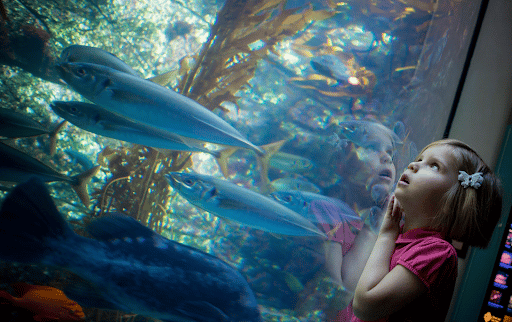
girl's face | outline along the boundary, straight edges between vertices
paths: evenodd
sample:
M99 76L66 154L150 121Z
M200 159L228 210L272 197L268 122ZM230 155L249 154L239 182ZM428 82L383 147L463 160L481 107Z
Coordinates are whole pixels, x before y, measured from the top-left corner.
M435 215L440 206L440 202L443 196L452 186L458 182L457 161L453 153L452 148L446 145L436 145L428 148L421 153L414 162L411 162L398 181L395 191L395 195L402 207L414 212L431 215Z

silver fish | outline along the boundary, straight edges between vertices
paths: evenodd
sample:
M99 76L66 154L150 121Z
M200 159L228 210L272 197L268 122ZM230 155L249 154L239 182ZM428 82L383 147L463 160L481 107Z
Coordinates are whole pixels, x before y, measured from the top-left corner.
M162 237L130 217L120 214L109 214L96 219L86 227L87 233L95 239L87 238L75 234L55 206L45 186L40 180L33 179L19 185L7 196L0 209L0 244L10 246L0 248L0 259L8 261L39 264L60 268L78 275L84 281L77 285L66 285L63 289L67 296L82 305L145 315L165 321L240 322L262 322L255 297L245 279L235 268L213 256L193 248Z
M269 165L280 170L291 172L303 172L309 170L314 166L312 161L306 158L297 155L284 152L277 152L270 158Z
M75 62L96 64L106 66L119 71L130 74L134 76L139 76L139 74L128 65L112 53L106 51L96 47L77 45L72 45L67 47L61 52L60 61L62 63L73 63Z
M204 152L216 155L215 151L210 151L205 148L201 149L199 143L194 146L187 145L182 142L175 139L172 134L161 130L149 129L143 125L136 122L125 119L95 104L72 101L68 102L60 101L54 101L50 106L54 112L74 125L89 132L119 140L156 148L194 152Z
M341 59L334 55L322 55L312 58L310 63L313 68L319 73L327 77L334 79L342 84L346 84L349 82L349 78L352 76L349 70L346 66Z
M65 62L70 63L78 62L81 63L90 63L105 66L134 76L138 76L140 75L127 64L113 54L111 53L96 47L85 46L81 45L71 45L62 51L60 59L60 64ZM179 72L178 70L173 70L147 79L163 86L168 84L173 79L177 79Z
M270 184L274 190L292 190L305 191L317 193L321 192L320 188L314 184L306 180L297 178L284 177L286 178L280 178L273 180Z
M180 140L185 144L195 146L194 139L222 145L242 147L253 150L260 155L265 155L264 151L247 140L234 128L221 118L196 102L167 88L146 80L103 66L85 63L62 63L57 65L62 77L71 87L85 97L120 117L154 128L174 133L176 140Z
M347 121L339 123L339 128L342 135L358 146L366 148L370 148L382 141L382 137L388 137L394 145L403 143L401 139L391 130L379 123L366 121L354 120L356 121Z
M87 208L89 205L90 201L86 186L88 182L99 170L99 166L94 167L78 175L71 177L60 173L47 165L23 152L0 142L0 181L13 182L17 183L26 181L30 178L35 176L46 182L61 181L68 182L77 194Z
M202 174L170 172L166 177L170 185L192 204L204 210L221 217L236 221L242 224L265 231L286 235L327 237L319 229L308 220L272 199L258 193L242 187L228 181Z
M287 191L278 191L271 193L271 197L290 209L302 215L306 218L315 223L336 225L344 221L362 221L358 214L344 202L338 199L311 192L292 190ZM328 213L315 211L321 207L315 207L315 203L329 204L336 211Z
M65 124L62 122L51 130L48 129L42 126L36 121L27 115L9 110L4 108L0 108L0 137L11 138L29 137L42 135L44 134L48 134L50 138L49 149L51 154L55 153L57 141L57 135L60 130Z

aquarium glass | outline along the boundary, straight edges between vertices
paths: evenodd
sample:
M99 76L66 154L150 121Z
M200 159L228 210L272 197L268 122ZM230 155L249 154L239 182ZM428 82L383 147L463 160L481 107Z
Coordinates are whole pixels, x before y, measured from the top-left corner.
M29 126L0 122L2 144L19 149L22 158L37 159L66 178L72 178L96 166L101 167L88 184L88 192L79 196L67 179L45 178L57 207L77 233L88 238L87 224L112 212L128 215L162 236L221 259L239 271L254 294L263 321L333 321L348 304L379 225L383 207L400 173L426 144L443 136L480 9L480 1L440 0L352 0L344 1L322 0L226 0L150 1L119 0L41 1L0 1L0 100L2 110L19 113L47 131L29 134ZM1 287L16 281L54 286L64 290L87 275L58 265L20 265L4 260L0 277ZM85 306L90 294L79 299L89 320L115 319L112 307L140 321L165 316L137 309L137 295L122 306L107 307L107 301ZM96 103L97 113L71 120L52 133L63 118L56 113L56 101ZM88 70L75 66L83 63L106 67L107 78L84 78L78 85L63 74L86 75ZM1 196L9 192L23 177L1 176ZM169 183L168 174L187 173L206 175ZM15 167L7 161L11 149L3 147L2 175ZM124 62L130 70L116 70L112 79L110 61ZM21 172L43 177L29 165L22 165ZM82 46L67 56L63 51L73 44ZM72 111L94 107L73 103ZM204 190L192 192L182 187L194 185ZM218 315L218 307L206 305ZM109 90L100 93L101 85Z

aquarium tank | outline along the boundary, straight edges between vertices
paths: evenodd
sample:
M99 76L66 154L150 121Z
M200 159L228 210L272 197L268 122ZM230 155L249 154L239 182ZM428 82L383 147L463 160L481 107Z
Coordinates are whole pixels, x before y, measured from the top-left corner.
M443 138L480 11L480 1L432 0L189 0L107 0L0 1L0 74L1 198L32 175L44 179L59 212L77 235L94 239L87 226L114 212L130 217L160 236L222 261L241 274L263 321L330 321L348 306L382 216L382 210L399 174L427 143ZM172 320L159 309L138 310L140 301L153 302L177 292L172 288L140 298L133 294L114 305L108 300L126 289L97 285L84 274L61 265L0 261L0 288L5 289L17 281L60 288L83 307L87 321L141 321ZM203 301L173 310L193 321L211 321L203 315L193 315L193 308L226 317L225 321L238 321L215 305ZM99 295L73 296L73 285L92 285ZM205 283L200 279L189 281L192 293L195 283ZM129 253L129 243L143 242L124 238Z

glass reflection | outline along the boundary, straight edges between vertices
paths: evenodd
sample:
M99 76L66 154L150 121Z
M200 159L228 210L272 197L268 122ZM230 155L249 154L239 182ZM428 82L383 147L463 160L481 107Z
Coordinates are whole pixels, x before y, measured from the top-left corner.
M71 44L91 46L115 55L139 77L149 79L193 100L220 117L249 141L266 151L264 156L226 141L210 141L211 131L199 137L199 126L189 119L177 135L176 128L154 127L153 121L165 123L165 109L149 122L148 111L140 107L140 115L124 115L125 109L115 111L115 116L99 114L87 129L72 121L53 136L57 147L55 153L47 153L51 144L45 136L9 134L5 125L0 136L15 138L6 143L66 174L76 175L98 164L102 168L88 186L92 205L88 209L73 191L60 181L49 185L60 211L82 231L91 218L118 211L134 218L165 237L207 252L231 264L244 275L255 295L264 321L325 321L333 318L350 303L353 291L373 243L387 197L394 188L396 176L416 155L419 148L442 135L451 106L480 4L476 2L407 0L403 1L279 1L238 0L157 1L102 0L65 2L0 2L0 54L3 109L15 111L43 125L48 133L62 120L49 105L55 101L83 101L79 87L66 86L56 65L67 59L60 54ZM269 203L279 203L298 213L297 226L304 219L325 237L272 233L274 223L249 209L261 206L232 199L233 191L223 192L223 202L213 210L182 195L164 179L167 173L192 171L224 180L268 197ZM18 280L21 272L11 273L14 264L5 262L4 281ZM39 269L30 282L42 284L49 279ZM227 221L223 215L234 209L241 218ZM62 279L60 270L50 270L49 280ZM170 139L182 146L168 150L163 149ZM134 101L135 92L122 98ZM116 104L96 103L107 109Z

